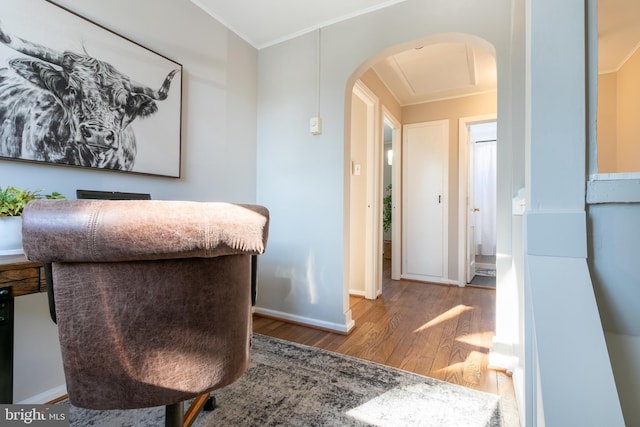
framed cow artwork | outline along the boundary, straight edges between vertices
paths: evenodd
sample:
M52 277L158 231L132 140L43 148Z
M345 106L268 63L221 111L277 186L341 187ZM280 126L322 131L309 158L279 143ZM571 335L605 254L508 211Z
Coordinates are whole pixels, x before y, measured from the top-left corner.
M180 177L182 65L46 0L1 0L0 5L0 161L14 160L174 177Z

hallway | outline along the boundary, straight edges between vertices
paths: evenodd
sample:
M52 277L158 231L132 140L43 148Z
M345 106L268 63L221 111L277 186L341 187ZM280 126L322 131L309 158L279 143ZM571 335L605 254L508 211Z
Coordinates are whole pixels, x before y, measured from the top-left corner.
M381 296L374 301L352 296L350 302L356 326L349 335L337 334L254 315L254 331L260 333L372 361L479 390L501 395L506 426L519 426L512 379L505 372L488 369L488 355L495 329L495 291L491 289L437 285L403 280L394 282L389 279L389 261L385 260L384 278Z

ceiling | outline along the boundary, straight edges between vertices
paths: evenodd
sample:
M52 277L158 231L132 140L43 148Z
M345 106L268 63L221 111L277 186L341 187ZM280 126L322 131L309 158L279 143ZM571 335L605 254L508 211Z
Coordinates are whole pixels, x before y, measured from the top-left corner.
M468 95L496 90L497 81L495 60L492 54L482 49L462 43L441 43L420 47L396 54L374 65L373 69L396 97L401 106ZM257 49L261 49L344 20L398 3L405 0L327 0L312 2L296 0L190 0ZM603 72L616 71L640 44L640 0L599 0L598 8L599 36L599 71Z
M190 0L200 7L246 41L258 49L264 48L292 38L341 21L398 3L405 0L329 0L313 1L291 0Z
M598 41L599 69L600 73L616 71L640 45L640 0L598 0Z
M492 53L465 43L455 42L450 42L422 46L395 54L386 58L372 67L402 106L495 91L497 87L497 76L495 59Z

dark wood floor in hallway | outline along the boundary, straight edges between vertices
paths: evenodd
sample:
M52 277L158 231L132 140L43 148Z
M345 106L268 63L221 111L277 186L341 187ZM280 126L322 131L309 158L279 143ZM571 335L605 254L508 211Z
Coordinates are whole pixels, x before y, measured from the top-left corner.
M381 296L374 301L352 296L350 301L355 327L349 335L342 335L264 317L258 315L254 316L254 328L255 332L376 362L478 390L501 395L506 426L519 426L512 379L505 372L488 368L488 356L495 330L495 290L469 287L460 287L405 281L391 281L386 270Z

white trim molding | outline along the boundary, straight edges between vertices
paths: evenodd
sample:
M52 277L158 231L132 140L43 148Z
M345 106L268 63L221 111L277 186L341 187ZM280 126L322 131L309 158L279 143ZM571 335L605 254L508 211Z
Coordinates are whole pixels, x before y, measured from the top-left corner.
M314 327L325 330L337 332L343 334L348 334L355 325L355 322L351 319L347 319L344 324L335 323L307 317L279 311L258 307L253 307L253 312L256 314L289 322Z
M593 174L587 184L587 204L616 203L640 203L640 173Z

